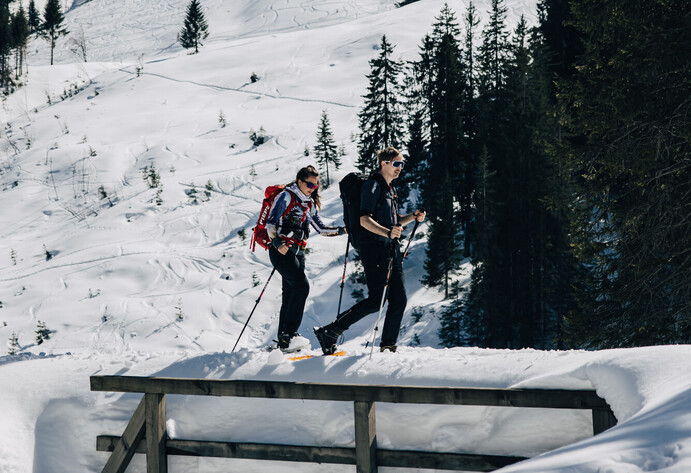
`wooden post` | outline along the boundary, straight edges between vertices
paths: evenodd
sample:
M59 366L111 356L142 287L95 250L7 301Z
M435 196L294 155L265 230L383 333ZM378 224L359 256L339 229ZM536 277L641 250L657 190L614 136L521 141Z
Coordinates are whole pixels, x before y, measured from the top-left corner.
M592 409L593 431L594 435L597 435L614 426L618 423L611 409Z
M144 436L145 430L145 399L142 399L126 428L122 437L117 443L101 473L124 473L126 470L140 442Z
M376 430L375 403L368 401L355 401L354 406L355 434L356 466L356 473L377 473L376 452L377 447L376 442Z
M144 398L146 405L146 441L147 473L167 473L167 466L166 443L167 434L166 427L166 400L164 394L151 394L147 393Z

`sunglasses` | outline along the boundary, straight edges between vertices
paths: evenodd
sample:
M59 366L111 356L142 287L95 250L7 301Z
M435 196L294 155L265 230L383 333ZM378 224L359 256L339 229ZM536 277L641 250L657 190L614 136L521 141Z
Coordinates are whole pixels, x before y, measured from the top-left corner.
M399 168L403 169L405 165L405 161L401 160L399 161L385 161L383 162L390 163L395 168Z
M301 181L310 189L318 188L319 187L319 183L313 183L306 181Z

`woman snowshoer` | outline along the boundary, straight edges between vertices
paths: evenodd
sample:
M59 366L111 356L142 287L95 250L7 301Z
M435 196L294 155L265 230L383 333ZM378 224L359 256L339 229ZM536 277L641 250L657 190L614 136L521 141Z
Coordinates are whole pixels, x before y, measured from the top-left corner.
M346 234L345 227L333 227L325 225L319 214L321 204L318 191L319 185L319 172L312 166L307 166L298 171L295 181L288 185L274 200L267 220L266 229L271 241L269 252L271 262L282 277L282 302L279 319L278 334L276 341L278 348L285 352L291 352L309 347L310 343L306 338L299 335L297 331L302 320L305 303L309 292L309 283L305 274L305 258L304 251L311 227L320 234L326 236L334 236Z

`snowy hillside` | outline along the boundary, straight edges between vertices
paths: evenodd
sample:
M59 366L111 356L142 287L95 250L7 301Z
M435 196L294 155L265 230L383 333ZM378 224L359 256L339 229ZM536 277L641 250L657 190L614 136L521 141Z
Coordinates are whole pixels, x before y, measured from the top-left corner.
M299 168L313 161L302 152L313 145L320 113L327 110L337 141L348 152L336 180L352 169L356 149L350 135L357 132L356 114L362 102L369 59L374 56L382 34L389 36L401 57L414 59L421 39L444 4L440 1L421 1L396 10L391 1L311 2L300 7L297 2L243 1L230 14L220 1L207 3L211 36L200 54L190 56L174 41L181 19L159 30L159 16L183 15L185 0L170 2L129 2L91 1L71 9L66 17L73 32L83 17L94 21L88 32L91 62L78 64L63 42L56 53L57 65L48 67L47 45L40 39L31 44L29 84L7 99L4 112L8 125L0 183L3 201L10 202L2 230L0 281L3 300L1 338L16 333L23 350L36 351L31 342L39 320L55 333L38 351L61 353L78 349L115 350L160 348L217 351L231 347L259 291L247 283L264 283L271 270L266 251L249 252L248 240L266 185L289 182ZM334 316L346 241L315 237L307 269L312 286L304 327L329 322ZM425 240L414 243L407 267L411 311L430 312L441 299L437 292L423 289L418 281ZM273 281L252 324L247 346L265 345L274 336L280 284ZM435 345L437 325L433 317L424 317L414 329L408 317L402 343L409 343L416 333L424 345ZM324 220L340 222L342 209L335 186L324 193ZM163 187L159 195L142 179L142 170L154 166ZM268 142L255 148L249 134L264 128ZM522 4L511 10L511 22L522 12L532 15L534 4ZM201 197L193 205L187 194L194 188ZM136 49L149 51L143 59L130 52ZM367 332L370 321L352 333ZM137 36L144 30L156 40ZM343 304L352 303L347 290ZM261 79L250 83L253 72ZM221 112L227 124L218 123Z
M353 327L344 346L350 355L342 360L314 359L295 365L256 351L275 336L280 298L280 277L275 275L235 354L228 355L272 269L265 251L250 252L249 237L266 185L289 182L301 166L314 163L302 151L314 145L319 115L326 109L338 144L347 150L336 180L354 168L356 120L369 66L382 34L386 34L402 58L412 59L444 1L422 0L398 9L392 0L262 0L203 0L212 33L199 54L190 56L175 42L188 0L76 0L66 5L68 30L85 32L88 63L79 62L62 40L52 67L46 42L39 39L30 44L28 84L3 102L0 118L6 124L0 147L0 341L17 334L20 356L0 351L0 473L100 471L106 457L93 448L96 434L120 434L137 400L133 397L88 392L90 374L127 374L473 386L518 386L596 388L625 423L600 438L584 440L586 449L570 449L505 471L663 471L690 471L690 387L676 374L688 372L688 346L606 353L552 353L438 349L436 311L444 296L419 284L426 239L415 240L405 266L409 299L398 356L380 356L368 362L362 348L374 321L369 317ZM587 415L567 414L560 432L537 429L539 439L519 438L522 427L506 424L507 416L471 409L470 419L447 419L441 414L419 411L430 420L427 434L382 437L380 442L417 448L533 456L590 436ZM324 438L329 444L346 445L353 440L334 407L315 414L263 404L237 424L206 418L211 401L182 400L169 406L179 436L204 434L216 439L236 438L231 425L255 424L248 441L282 441L275 425L292 425L291 416L309 417L303 442ZM310 329L335 318L346 240L312 237L306 266L311 288L301 331L316 345ZM323 219L339 223L342 213L335 185L324 193ZM535 22L535 0L509 2L509 20L513 25L522 13ZM194 459L178 471L227 471L227 462ZM141 174L153 168L160 177L162 192L150 187ZM34 339L39 320L53 332L40 346ZM315 467L281 464L271 471L322 471ZM255 147L249 134L264 128L268 142ZM241 462L241 471L266 471L267 465ZM676 419L674 432L664 436L658 423ZM647 427L660 429L654 437L640 436ZM460 18L466 3L450 2ZM484 14L490 1L475 4ZM346 287L344 307L353 302ZM469 430L471 442L456 437ZM228 419L237 417L228 403ZM197 204L188 194L197 191Z

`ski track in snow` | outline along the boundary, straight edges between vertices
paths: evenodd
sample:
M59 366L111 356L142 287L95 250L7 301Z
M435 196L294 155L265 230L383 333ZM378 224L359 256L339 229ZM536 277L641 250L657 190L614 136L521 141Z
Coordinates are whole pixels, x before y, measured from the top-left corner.
M220 91L229 91L247 94L259 97L264 97L283 100L289 100L307 103L319 103L323 104L349 108L354 108L358 105L340 103L331 101L315 99L300 98L281 95L264 93L244 90L240 88L235 88L210 84L199 83L194 81L177 79L160 74L145 72L141 72L140 75L146 75L180 83L185 83ZM138 74L135 72L129 71L125 69L121 69L121 72L133 75Z
M146 0L98 0L97 4L91 2L74 2L66 15L68 21L83 28L89 47L87 53L91 61L135 60L142 55L156 55L181 51L176 36L184 18L187 0L150 1ZM341 22L351 21L390 10L394 7L394 1L356 1L339 2L324 0L303 1L299 3L287 0L279 5L269 0L236 0L231 3L221 0L207 0L203 5L204 10L219 12L217 16L208 16L210 33L209 43L245 40L267 35L274 35L302 29L326 28ZM36 46L32 43L31 49L37 52L28 59L45 61L48 56L43 48ZM56 61L63 61L74 56L64 47L56 49ZM138 15L130 16L121 15L122 11L137 11ZM110 22L112 29L97 28L105 22ZM117 48L111 47L115 43L119 44ZM152 25L151 18L157 18ZM39 0L37 7L41 9Z

